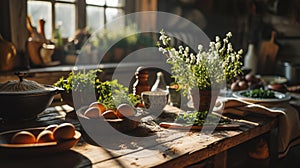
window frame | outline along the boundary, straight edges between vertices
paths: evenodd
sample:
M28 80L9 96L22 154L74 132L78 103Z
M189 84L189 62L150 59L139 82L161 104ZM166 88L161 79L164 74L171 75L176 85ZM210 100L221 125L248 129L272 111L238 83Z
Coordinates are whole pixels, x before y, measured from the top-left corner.
M78 20L82 18L78 18L78 2L81 1L86 1L84 0L74 0L74 2L63 1L59 0L26 0L26 5L28 1L37 1L50 2L51 4L51 19L52 17L51 24L51 38L53 38L53 34L56 27L56 25L55 18L56 20L55 13L55 4L58 3L67 4L71 4L75 6L75 30L74 30L75 32L77 28L78 30ZM26 15L28 15L27 10L27 4L26 7Z
M89 6L103 8L104 10L104 24L108 23L107 22L106 9L109 8L115 9L119 9L123 10L124 14L126 14L126 6L127 0L124 0L124 5L120 6L110 6L105 3L104 5L87 4L86 1L87 0L74 0L74 2L70 2L61 0L26 0L26 5L28 1L39 1L50 2L51 4L51 19L52 17L51 23L52 39L53 37L53 33L56 27L55 19L55 4L60 3L66 4L70 4L75 5L75 31L78 29L82 29L86 27L87 25L87 7ZM26 6L26 12L27 10L27 4Z
M124 14L126 13L125 8L126 10L125 6L126 6L126 1L124 0L125 5L124 6L109 6L105 3L104 5L100 5L88 4L84 4L86 5L85 8L85 9L89 6L103 8L104 10L104 24L108 23L107 22L107 19L106 12L105 12L107 8L118 9L119 9L123 10Z

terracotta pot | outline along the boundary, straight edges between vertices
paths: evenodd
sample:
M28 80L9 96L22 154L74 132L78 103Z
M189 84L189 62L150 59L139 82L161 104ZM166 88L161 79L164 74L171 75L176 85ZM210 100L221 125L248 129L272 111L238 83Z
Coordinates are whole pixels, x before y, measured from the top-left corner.
M209 89L205 89L201 90L197 88L193 89L192 89L190 93L191 93L192 102L193 102L194 109L200 112L202 112L206 111L211 112L215 104L217 98L220 92L220 89L215 89L213 90Z
M0 71L9 71L14 69L16 62L17 55L17 51L13 43L7 41L3 39L2 35L0 33Z
M98 100L98 96L95 92L95 91L76 92L73 93L71 90L71 92L65 92L61 93L62 100L67 104L72 107L81 108L79 107L87 106L91 103Z

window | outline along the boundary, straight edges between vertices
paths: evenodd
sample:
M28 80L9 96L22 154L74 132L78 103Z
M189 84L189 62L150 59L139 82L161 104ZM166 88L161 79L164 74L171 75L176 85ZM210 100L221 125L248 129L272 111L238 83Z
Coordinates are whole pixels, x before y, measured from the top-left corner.
M43 19L46 21L45 30L45 34L47 39L51 39L55 29L59 29L61 34L63 38L66 38L72 36L75 32L76 27L75 24L76 19L75 14L76 4L75 0L52 0L42 1L28 0L27 5L27 14L32 18L31 20L33 25L36 27L39 19Z
M31 18L32 24L37 27L38 19L43 19L46 21L45 28L45 34L47 39L52 39L55 31L55 29L59 29L61 34L63 38L67 38L73 36L75 32L78 27L86 27L92 32L103 26L108 22L117 17L125 14L124 9L125 4L125 0L27 0L27 13ZM87 21L82 25L84 26L79 26L79 20ZM82 15L82 13L86 13L86 15ZM87 11L85 12L79 12L81 11Z
M124 15L124 7L125 3L124 0L86 0L86 4L87 22L87 26L90 30L91 31L95 31L99 28L104 26L105 24L106 23L116 18L117 17ZM126 23L123 23L123 27L124 25Z

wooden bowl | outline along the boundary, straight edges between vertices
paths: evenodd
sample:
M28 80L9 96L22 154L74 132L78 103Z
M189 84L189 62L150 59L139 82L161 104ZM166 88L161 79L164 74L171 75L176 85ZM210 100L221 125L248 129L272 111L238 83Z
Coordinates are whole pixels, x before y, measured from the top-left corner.
M85 111L85 110L89 107L85 106L77 110L76 111L77 115L81 123L81 125L85 125L87 129L88 128L95 129L96 127L97 131L99 131L104 134L111 133L111 128L112 128L120 132L125 133L133 130L138 127L139 124L142 117L143 116L136 116L126 117L115 119L105 119L104 117L96 118L89 118L83 115Z
M68 150L77 144L81 136L81 132L75 131L75 134L73 138L56 142L35 143L31 144L11 144L10 141L14 134L21 131L28 131L32 133L36 136L47 127L37 127L35 128L31 128L19 130L16 130L8 131L0 133L0 156L1 154L8 155L23 155L23 156L27 155L31 155L50 154L60 152Z

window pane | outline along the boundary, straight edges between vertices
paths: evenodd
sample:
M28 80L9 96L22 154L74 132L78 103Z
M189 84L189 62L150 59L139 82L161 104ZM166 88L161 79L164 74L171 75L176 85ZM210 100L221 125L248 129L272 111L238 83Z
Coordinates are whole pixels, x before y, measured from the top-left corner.
M106 18L107 22L109 22L116 18L120 16L124 16L124 11L122 9L110 8L106 8Z
M124 2L125 4L124 0L106 0L106 2L107 6L116 7L120 7L124 6Z
M62 37L66 38L74 35L75 31L75 5L71 4L67 4L57 3L55 5L55 23L57 27L59 23L60 25L61 23L61 29Z
M87 25L90 30L91 33L96 30L100 27L104 25L104 9L101 7L99 7L87 6Z
M104 6L105 2L105 0L86 0L86 4L88 4L95 5Z
M31 18L32 24L38 29L39 29L38 22L39 19L43 19L46 21L45 24L45 35L47 39L51 39L52 31L51 20L52 22L51 9L51 4L50 2L32 1L28 1L27 4L28 6L27 13Z

